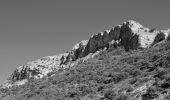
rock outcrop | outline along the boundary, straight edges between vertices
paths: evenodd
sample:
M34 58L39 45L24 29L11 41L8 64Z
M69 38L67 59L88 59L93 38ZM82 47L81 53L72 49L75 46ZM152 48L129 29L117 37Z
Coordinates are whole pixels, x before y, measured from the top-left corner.
M163 30L159 31L155 30L151 30L142 26L142 25L135 21L131 20L130 20L120 25L118 25L109 30L91 36L89 40L84 40L77 44L69 51L65 53L58 55L45 57L28 63L26 65L18 67L11 75L10 77L10 81L14 82L19 81L33 77L38 79L48 75L48 73L55 71L61 68L66 68L72 66L76 64L75 61L78 59L85 57L91 53L94 53L100 49L107 48L111 45L118 45L124 47L127 51L130 50L141 48L147 48L161 41L170 39L169 37L170 31L170 30Z

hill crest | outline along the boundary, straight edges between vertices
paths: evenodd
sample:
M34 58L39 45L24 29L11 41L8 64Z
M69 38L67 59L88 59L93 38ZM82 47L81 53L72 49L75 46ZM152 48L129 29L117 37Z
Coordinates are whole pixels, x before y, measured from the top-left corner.
M31 78L35 78L37 79L42 78L52 72L57 70L66 68L71 67L77 64L76 61L85 57L86 57L86 59L93 57L92 55L96 52L101 49L108 48L111 46L120 46L124 47L126 51L131 50L139 49L148 48L157 43L161 41L169 39L170 30L161 30L159 31L154 29L150 29L145 27L136 21L130 20L123 23L103 32L98 33L91 36L89 40L84 40L78 43L69 51L58 55L45 57L42 58L28 63L24 65L19 67L11 74L9 78L9 82L4 85L4 87L9 87L15 85L23 85L19 82L25 83L27 79ZM92 54L91 57L87 55Z

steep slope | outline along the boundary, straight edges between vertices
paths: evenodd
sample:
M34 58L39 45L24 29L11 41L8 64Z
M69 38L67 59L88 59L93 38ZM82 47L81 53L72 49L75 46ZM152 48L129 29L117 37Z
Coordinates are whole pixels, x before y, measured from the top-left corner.
M68 68L77 65L77 61L82 58L87 57L91 58L93 56L87 56L92 53L94 53L101 49L108 48L111 46L115 46L115 47L119 46L123 46L124 47L126 51L133 50L137 49L148 48L157 43L164 40L167 40L170 33L170 30L165 30L159 31L155 30L151 30L142 26L142 25L135 21L131 20L130 20L120 25L118 25L109 30L91 36L89 40L84 40L77 44L69 51L65 53L54 56L43 57L43 58L30 62L25 65L19 67L13 72L9 78L9 82L3 86L7 87L19 84L17 83L19 82L23 82L21 83L27 82L27 79L34 78L38 79L48 75L50 73L58 70Z
M29 79L25 85L19 86L14 86L10 88L6 88L0 89L0 100L170 100L170 41L163 41L156 44L149 48L144 49L132 50L128 52L124 50L124 47L119 47L115 48L114 46L110 46L108 49L102 50L96 55L92 58L90 58L84 61L82 60L78 61L77 65L73 66L69 68L65 68L65 70L60 70L52 73L55 75L49 77L45 77L38 80L36 79Z

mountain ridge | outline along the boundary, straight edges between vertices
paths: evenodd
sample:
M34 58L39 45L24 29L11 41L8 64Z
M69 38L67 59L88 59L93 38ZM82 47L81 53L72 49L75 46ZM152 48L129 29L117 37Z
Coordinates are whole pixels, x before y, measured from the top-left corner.
M150 29L145 27L136 21L130 20L123 23L103 32L98 33L91 36L89 40L83 40L75 45L71 50L61 54L53 56L49 56L33 61L29 62L26 64L17 68L14 72L10 75L9 80L4 86L5 87L10 87L14 85L22 85L26 83L28 78L34 78L38 79L48 75L48 74L61 68L67 68L76 65L76 60L86 57L90 54L92 54L101 49L107 48L110 46L122 46L124 47L126 51L138 49L148 48L157 43L164 40L168 40L169 39L170 29L166 30L161 30L159 31L154 29ZM91 57L93 56L89 56L89 58Z

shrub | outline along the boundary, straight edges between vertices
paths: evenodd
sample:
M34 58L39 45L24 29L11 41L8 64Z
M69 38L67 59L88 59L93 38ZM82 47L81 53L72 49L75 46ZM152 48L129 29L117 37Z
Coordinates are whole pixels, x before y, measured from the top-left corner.
M115 91L111 90L107 90L104 95L104 98L108 100L115 100L113 99L117 96L116 95Z

